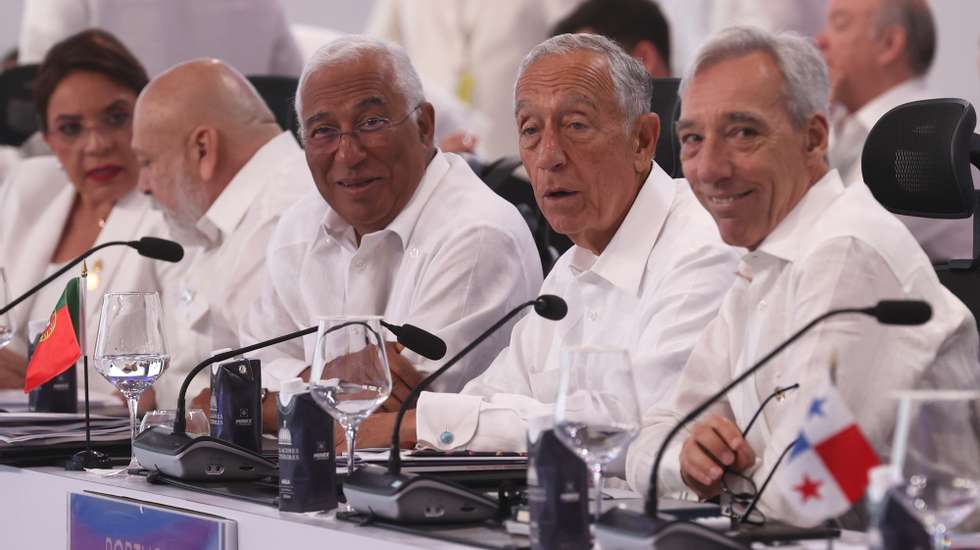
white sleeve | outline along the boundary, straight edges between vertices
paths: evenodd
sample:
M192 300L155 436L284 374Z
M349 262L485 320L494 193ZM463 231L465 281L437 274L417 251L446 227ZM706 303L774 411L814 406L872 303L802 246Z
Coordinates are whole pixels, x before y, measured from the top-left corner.
M87 2L80 0L34 0L25 2L19 41L19 64L40 63L51 46L68 37L89 27Z

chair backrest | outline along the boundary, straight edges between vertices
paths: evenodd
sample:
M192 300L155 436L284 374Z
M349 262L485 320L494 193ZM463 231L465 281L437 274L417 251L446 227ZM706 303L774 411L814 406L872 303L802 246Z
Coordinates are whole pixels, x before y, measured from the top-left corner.
M680 78L656 78L652 80L653 86L653 97L650 110L660 117L660 133L655 154L655 160L667 174L674 178L683 178L683 173L680 158L680 144L673 126L676 121L680 111L680 101L678 90L680 82Z
M17 66L0 72L0 145L13 146L19 146L40 128L38 116L33 97L33 83L38 70L38 64Z
M299 142L299 123L294 110L294 101L298 85L298 78L282 76L265 76L253 75L247 77L265 101L274 115L279 125L284 129L289 129Z
M535 242L542 264L543 272L546 276L560 255L572 246L572 242L564 235L557 233L551 228L537 204L531 186L528 181L513 174L521 164L521 159L513 157L503 157L489 164L473 166L476 172L486 184L500 196L515 206L527 223Z

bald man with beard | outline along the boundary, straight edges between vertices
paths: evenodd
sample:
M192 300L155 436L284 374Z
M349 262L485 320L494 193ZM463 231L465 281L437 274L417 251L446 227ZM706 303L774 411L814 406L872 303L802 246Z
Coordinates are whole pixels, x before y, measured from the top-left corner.
M137 100L134 116L133 147L140 165L139 188L152 197L166 218L175 238L188 249L176 287L167 293L165 309L172 325L170 369L155 385L158 408L174 408L177 391L186 372L215 349L239 347L236 328L257 296L264 270L265 247L282 211L314 187L303 153L292 135L279 127L263 99L240 73L218 60L200 59L177 65L150 81ZM207 376L199 376L188 395L198 395L207 384ZM206 404L206 394L194 401Z

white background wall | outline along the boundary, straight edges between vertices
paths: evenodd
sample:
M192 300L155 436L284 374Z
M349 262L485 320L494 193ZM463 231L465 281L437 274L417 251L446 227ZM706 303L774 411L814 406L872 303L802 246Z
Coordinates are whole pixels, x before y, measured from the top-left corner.
M980 109L980 0L931 0L939 31L939 43L937 59L930 76L932 87L938 95L962 97L971 101ZM291 21L311 25L318 25L345 32L357 32L362 31L375 0L281 0ZM27 1L46 1L42 0L0 0L0 51L5 51L16 44L23 5Z

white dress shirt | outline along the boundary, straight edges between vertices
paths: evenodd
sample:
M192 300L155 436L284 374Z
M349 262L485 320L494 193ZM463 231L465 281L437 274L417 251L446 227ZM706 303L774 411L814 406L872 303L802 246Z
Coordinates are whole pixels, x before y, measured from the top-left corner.
M490 2L483 0L377 0L366 33L397 43L405 49L422 78L433 82L444 90L457 91L461 75L469 73L473 79L471 108L487 117L490 126L480 136L476 153L489 159L518 154L517 137L514 121L514 85L519 64L533 47L548 38L551 27L578 4L580 0L501 0Z
M385 229L364 235L357 245L353 228L315 192L285 212L270 241L266 264L269 279L240 332L243 346L315 325L319 315L382 315L393 324L412 323L441 337L447 344L449 358L515 306L534 297L541 284L541 263L528 228L518 211L479 180L460 156L436 152L411 200ZM263 383L277 390L279 381L297 376L310 364L315 340L314 334L254 353L263 361ZM454 369L436 382L443 391L458 391L466 382L481 372L507 343L507 331L497 331ZM436 369L438 365L406 350L403 354L423 373Z
M19 45L20 63L40 63L50 47L73 34L89 28L101 28L115 35L143 65L151 78L179 62L201 57L213 57L223 60L246 75L277 75L298 76L303 68L299 50L289 30L282 4L277 0L42 0L25 2Z
M923 299L931 304L934 316L925 326L885 326L862 314L839 315L821 323L708 411L730 418L743 430L764 399L777 388L799 383L801 388L769 403L746 437L759 459L751 474L758 486L800 431L804 410L827 377L832 361L837 363L836 383L864 433L886 462L895 420L895 402L889 394L894 389L920 387L976 387L978 338L974 320L967 308L940 284L928 260L906 228L879 205L864 185L844 186L836 170L831 170L804 195L800 202L754 251L742 258L736 280L718 314L695 347L672 396L644 413L644 428L627 455L627 479L636 490L646 492L653 461L664 437L679 419L814 318L833 309L870 306L882 299ZM679 452L686 434L682 432L665 456L660 473L660 495L687 491L679 472ZM767 517L805 524L810 520L790 517L778 490L769 489L759 504Z
M836 106L832 119L832 129L828 153L831 166L838 169L845 184L862 183L861 156L868 135L876 122L890 110L905 103L935 97L930 93L922 79L911 79L883 93L852 114L848 114L842 106ZM935 219L895 215L905 224L922 247L932 262L937 263L953 259L972 259L973 231L972 218L958 219Z
M16 297L35 285L49 272L52 256L57 245L76 195L75 188L68 180L54 156L27 159L18 164L0 189L0 265L5 268L11 297ZM96 252L86 260L89 272L85 312L87 351L93 357L101 310L102 295L109 291L163 291L181 265L157 261L140 256L136 251L124 246L113 246ZM135 188L115 204L93 247L109 241L134 240L147 235L169 239L169 233L162 216L151 208L151 200ZM35 303L40 299L38 293L26 300L9 312L16 334L8 349L26 356L28 327L32 312L43 319L49 317L68 280L80 274L80 265L51 283L45 295L53 301L46 305ZM90 378L92 391L102 394L114 393L114 388L93 369Z
M191 231L172 228L174 237L186 247L185 267L169 300L175 335L170 369L155 385L158 408L176 407L176 396L186 372L217 349L239 347L238 327L259 295L265 267L265 251L281 212L315 188L303 152L289 132L283 132L260 148L238 172ZM196 377L187 394L192 397L208 384L208 376L202 373Z
M608 246L597 257L586 249L575 245L560 258L548 276L540 292L564 297L570 310L564 319L555 322L530 313L515 326L509 344L482 376L469 383L459 395L423 392L416 413L418 442L442 449L464 447L474 450L524 451L528 418L553 412L559 380L559 357L562 347L593 344L628 349L642 408L658 403L671 389L701 331L716 314L723 296L733 282L739 251L722 243L716 225L691 193L686 182L671 180L656 163L629 211ZM581 417L595 417L603 414L582 391ZM633 390L603 388L603 392L616 391L626 400Z

